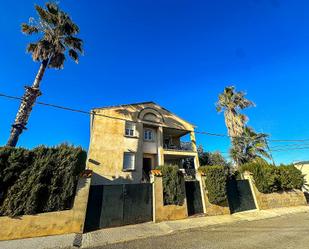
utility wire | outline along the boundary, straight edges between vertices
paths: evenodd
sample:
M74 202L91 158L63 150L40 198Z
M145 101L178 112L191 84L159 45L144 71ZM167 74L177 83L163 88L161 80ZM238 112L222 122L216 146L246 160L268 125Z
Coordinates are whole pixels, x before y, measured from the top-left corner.
M93 111L91 112L83 110L75 109L67 107L51 104L43 102L36 101L35 103L40 105L47 106L55 108L64 110L69 111L86 114L89 115L93 115L105 117L115 119L126 121L128 121L128 120L121 118L114 117L102 114L96 113ZM7 95L0 93L0 97L3 97L16 100L23 100L23 98L21 97L19 97Z
M34 103L41 105L55 108L73 112L86 114L89 115L100 116L108 118L126 121L130 121L124 118L120 118L102 114L98 113L94 111L88 111L77 109L67 107L38 101ZM272 142L304 142L309 141L309 139L267 139L267 141ZM213 133L201 131L195 131L196 134L201 134L210 136L223 137L234 137L225 134ZM14 100L22 100L25 98L21 97L13 96L2 93L0 93L0 97L1 97Z
M290 139L267 139L268 141L273 142L304 142L309 141L309 139L294 139L296 140ZM194 133L207 135L211 136L222 137L235 138L235 137L224 134L212 133L201 131L194 131L196 132ZM242 136L237 136L240 137Z
M309 146L309 144L307 143L302 143L298 144L289 144L285 145L271 146L271 149L284 149L293 148L297 148L301 146Z
M284 149L270 150L273 152L285 151L296 150L305 150L309 149L309 147L301 147L297 148L294 148Z
M309 150L309 147L300 147L300 148L284 149L278 149L274 150L270 149L271 152L277 152L275 153L280 152L284 152L292 150ZM212 152L218 152L222 154L230 154L230 152L226 151L215 150ZM230 157L229 155L228 157Z
M309 145L307 144L303 144L301 143L296 146L289 146L275 147L271 147L272 150L283 149L292 149L297 148L295 149L300 148L306 146L304 147L308 147Z

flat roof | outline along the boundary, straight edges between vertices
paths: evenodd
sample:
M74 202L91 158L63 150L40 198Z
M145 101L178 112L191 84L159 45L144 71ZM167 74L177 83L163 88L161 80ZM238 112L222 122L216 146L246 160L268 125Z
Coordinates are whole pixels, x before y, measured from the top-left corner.
M295 165L308 164L309 166L309 160L307 161L302 161L294 163Z

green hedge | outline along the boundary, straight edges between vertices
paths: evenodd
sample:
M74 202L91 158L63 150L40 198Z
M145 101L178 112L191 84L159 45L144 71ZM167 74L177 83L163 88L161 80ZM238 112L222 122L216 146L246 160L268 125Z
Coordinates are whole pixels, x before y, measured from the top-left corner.
M282 190L301 189L305 183L304 176L303 176L301 171L297 169L294 165L280 165L278 168L278 176L280 183L280 187Z
M86 152L79 147L75 147L64 144L50 148L42 146L29 150L23 148L3 147L0 148L0 215L3 216L7 215L12 216L31 214L69 209L72 207L74 199L77 181L80 174L85 168L86 156Z
M258 190L263 193L271 193L281 191L286 191L294 189L301 189L304 184L304 177L301 172L301 171L296 168L292 165L280 165L279 167L269 164L264 160L256 160L255 162L247 163L240 168L241 172L248 171L252 173L255 184Z
M212 166L203 166L199 169L205 177L205 181L206 189L208 193L208 198L210 203L215 204L219 204L224 203L227 199L227 192L226 187L227 175L226 168L223 166L216 165Z
M176 165L163 165L165 166L161 166L157 169L160 169L162 173L163 191L164 205L183 205L185 197L185 193L184 178L183 174L179 171L179 167Z

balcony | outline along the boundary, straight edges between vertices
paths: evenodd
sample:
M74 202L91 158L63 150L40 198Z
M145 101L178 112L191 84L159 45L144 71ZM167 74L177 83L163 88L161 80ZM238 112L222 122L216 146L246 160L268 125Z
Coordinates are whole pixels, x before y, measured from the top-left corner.
M191 152L193 151L192 147L192 143L190 142L180 142L180 144L178 145L171 143L165 143L163 147L165 149L163 150L172 151L187 151Z
M194 153L192 144L190 140L190 131L173 129L169 128L164 128L163 131L163 144L164 154L167 155L172 155L180 157L187 156L193 156L196 154Z

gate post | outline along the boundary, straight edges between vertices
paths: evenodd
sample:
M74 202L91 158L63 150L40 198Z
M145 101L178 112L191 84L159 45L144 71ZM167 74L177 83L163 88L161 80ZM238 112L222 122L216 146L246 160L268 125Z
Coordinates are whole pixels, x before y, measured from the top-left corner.
M257 200L255 189L254 183L252 179L252 174L249 172L247 171L243 173L244 180L245 179L249 181L249 183L251 190L255 205L257 210L260 210L259 204Z
M188 216L187 205L187 201L185 197L184 202L181 206L172 204L170 205L164 205L164 196L163 191L162 176L162 172L159 170L152 170L151 173L151 179L153 186L153 221L156 222L171 220L175 220L187 218Z
M153 222L156 222L156 203L155 188L156 190L155 185L155 177L153 172L151 172L150 177L150 182L152 185L152 205L153 203L152 208Z
M196 178L198 181L200 186L202 202L203 208L203 212L205 215L207 211L206 208L206 204L205 195L204 191L205 191L203 182L201 181L203 180L200 172L197 171L196 174Z

